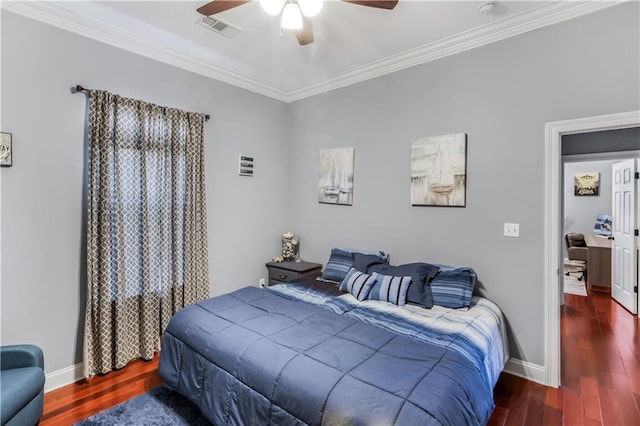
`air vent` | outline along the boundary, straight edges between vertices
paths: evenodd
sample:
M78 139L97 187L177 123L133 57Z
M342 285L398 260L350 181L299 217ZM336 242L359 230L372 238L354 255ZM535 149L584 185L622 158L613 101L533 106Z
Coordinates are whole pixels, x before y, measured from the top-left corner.
M242 30L234 26L215 17L209 16L203 16L196 21L196 23L206 28L224 36L228 38L232 38L239 34Z

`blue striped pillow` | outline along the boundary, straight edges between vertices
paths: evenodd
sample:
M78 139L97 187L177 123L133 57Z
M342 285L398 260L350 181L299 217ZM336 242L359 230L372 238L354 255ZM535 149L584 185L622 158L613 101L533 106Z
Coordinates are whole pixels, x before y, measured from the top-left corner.
M359 271L353 268L351 268L342 282L339 289L342 291L347 291L356 297L360 301L365 300L369 294L371 288L375 282L373 276L367 274Z
M331 281L340 282L344 279L351 268L353 263L353 258L352 253L346 251L339 248L333 248L331 251L330 257L322 274L322 279Z
M373 263L367 267L366 272L371 273L376 272L382 274L396 276L411 276L412 281L407 293L407 302L418 304L430 309L433 305L433 300L430 286L429 284L438 271L439 267L429 264L420 262L412 263L395 266L384 263ZM358 256L354 255L354 267L358 267L357 257Z
M456 268L444 266L440 266L440 270L431 282L431 289L433 297L433 303L444 307L455 308L469 307L471 303L474 288L476 281L476 273L472 268L466 267L460 267Z
M395 276L385 275L375 272L371 275L375 279L375 283L369 293L368 300L378 300L388 302L396 305L401 306L406 304L407 291L411 282L411 276Z

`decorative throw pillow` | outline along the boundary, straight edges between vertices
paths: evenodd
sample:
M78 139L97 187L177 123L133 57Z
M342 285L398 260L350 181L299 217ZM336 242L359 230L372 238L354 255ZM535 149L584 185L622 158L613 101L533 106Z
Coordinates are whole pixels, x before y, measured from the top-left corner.
M376 256L383 260L388 258L388 254L382 251L377 252L367 251L337 247L333 247L331 251L330 257L324 270L321 278L324 280L339 283L343 280L353 265L354 259L354 254L358 253ZM362 272L366 272L366 270L362 270Z
M381 250L376 251L372 250L367 250L350 248L342 247L336 247L346 252L348 252L352 254L356 254L357 253L367 255L373 255L379 257L382 261L387 262L388 262L389 258L389 253L386 252Z
M340 283L345 277L349 271L353 263L353 258L352 254L339 248L333 248L331 251L330 257L322 274L322 279L333 281Z
M470 306L477 276L474 270L468 267L451 267L442 265L438 273L431 282L431 288L434 304L455 309Z
M407 302L418 304L426 308L431 308L434 302L433 301L430 283L439 270L438 266L420 262L412 263L395 266L381 263L369 266L366 271L368 273L377 272L383 274L397 276L411 276L412 282L407 293Z
M367 298L370 300L378 300L391 303L400 306L406 305L407 296L407 292L412 280L412 276L395 276L385 275L374 272L372 275L375 281L371 289Z
M382 264L387 265L389 264L378 255L374 255L358 253L353 253L353 268L366 273L368 269L372 266Z
M357 298L360 302L366 299L371 289L375 282L375 280L372 276L352 268L351 268L343 280L339 289L342 291L347 291Z

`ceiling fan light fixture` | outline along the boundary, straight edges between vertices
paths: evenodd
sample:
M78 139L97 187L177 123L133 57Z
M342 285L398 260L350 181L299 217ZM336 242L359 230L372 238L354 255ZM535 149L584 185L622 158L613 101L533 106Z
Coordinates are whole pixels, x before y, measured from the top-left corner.
M297 0L301 11L306 17L312 17L318 14L322 10L324 1L322 0Z
M302 16L301 11L297 3L293 2L288 2L285 6L282 12L281 21L281 27L284 29L291 29L295 30L302 29L303 25Z
M260 3L264 11L268 14L274 16L278 15L283 10L284 0L260 0Z

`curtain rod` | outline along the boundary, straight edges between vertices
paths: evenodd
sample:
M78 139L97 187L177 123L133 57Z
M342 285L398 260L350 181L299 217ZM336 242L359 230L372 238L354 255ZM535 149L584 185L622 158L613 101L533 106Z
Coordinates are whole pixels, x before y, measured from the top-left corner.
M80 92L88 93L89 91L89 89L87 89L80 85L76 85L72 90L73 93L82 93ZM207 121L210 119L210 115L206 113L205 117L205 121Z

